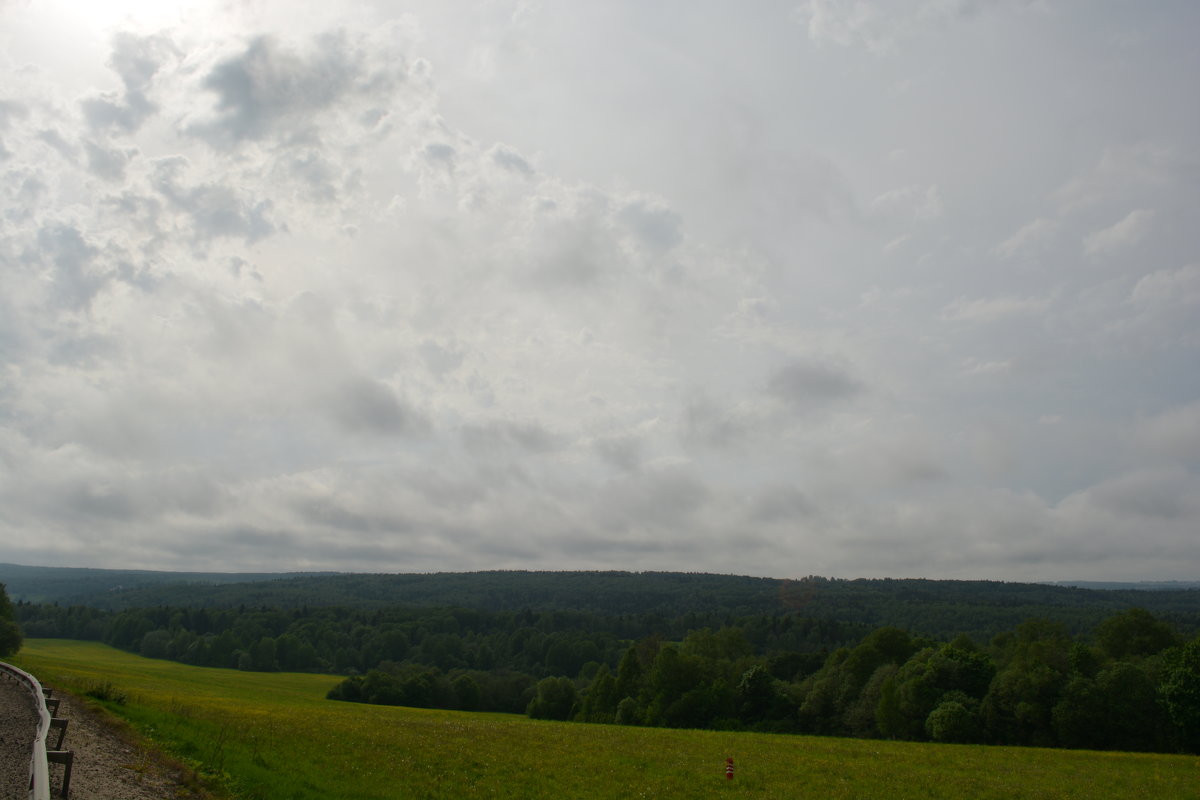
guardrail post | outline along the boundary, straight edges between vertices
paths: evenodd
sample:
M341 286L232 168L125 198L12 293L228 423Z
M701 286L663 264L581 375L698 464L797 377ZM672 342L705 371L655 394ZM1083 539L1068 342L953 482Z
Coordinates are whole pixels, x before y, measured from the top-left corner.
M53 750L47 750L45 755L49 762L64 764L64 774L60 796L64 798L68 798L73 762L73 751Z

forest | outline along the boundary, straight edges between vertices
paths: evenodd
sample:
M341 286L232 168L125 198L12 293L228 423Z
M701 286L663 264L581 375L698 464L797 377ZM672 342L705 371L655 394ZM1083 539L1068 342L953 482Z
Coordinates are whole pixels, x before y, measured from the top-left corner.
M92 639L149 657L252 671L317 671L347 676L328 693L331 699L367 703L522 713L538 718L633 725L804 733L875 738L1173 752L1200 752L1200 640L1143 608L1130 607L1085 626L1097 609L1067 606L1062 619L1032 617L982 639L960 630L951 636L862 621L864 606L846 605L846 620L809 617L799 611L737 615L718 607L671 616L659 613L605 614L584 611L405 606L367 608L242 606L226 608L162 606L113 610L18 601L12 612L28 637ZM953 630L958 613L939 620L931 610L923 617L932 628Z
M76 605L113 610L164 606L217 609L245 607L291 609L326 607L378 610L399 606L438 608L456 607L493 611L552 610L606 615L658 615L672 621L692 613L722 617L727 625L740 616L797 614L807 618L860 623L870 628L892 626L949 640L962 632L981 642L1034 617L1060 621L1072 635L1093 629L1105 617L1131 607L1143 607L1186 635L1200 631L1200 590L1175 587L1152 590L1098 590L1059 585L991 581L904 579L840 579L811 576L794 580L698 573L596 571L489 571L468 573L289 575L264 576L232 573L182 573L29 567L0 564L0 578L14 601Z

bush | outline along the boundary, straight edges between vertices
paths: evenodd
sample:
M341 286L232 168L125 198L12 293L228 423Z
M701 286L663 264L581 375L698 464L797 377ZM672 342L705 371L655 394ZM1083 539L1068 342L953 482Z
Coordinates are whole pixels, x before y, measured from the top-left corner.
M110 702L119 705L124 705L128 699L127 693L117 687L109 681L91 682L84 689L84 695L103 702Z
M945 699L928 716L925 722L925 731L934 742L957 743L977 742L980 737L980 727L977 715L965 703L955 699Z
M19 651L23 641L21 630L16 623L11 620L0 619L0 658L6 657L14 654Z

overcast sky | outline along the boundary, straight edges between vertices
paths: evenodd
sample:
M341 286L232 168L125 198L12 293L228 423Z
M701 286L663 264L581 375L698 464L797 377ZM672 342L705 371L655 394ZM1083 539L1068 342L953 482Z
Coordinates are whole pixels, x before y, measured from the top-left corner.
M813 0L809 2L359 2L0 2L0 562L184 570L454 571L501 568L707 571L772 576L1195 580L1200 560L1200 10L1193 0Z

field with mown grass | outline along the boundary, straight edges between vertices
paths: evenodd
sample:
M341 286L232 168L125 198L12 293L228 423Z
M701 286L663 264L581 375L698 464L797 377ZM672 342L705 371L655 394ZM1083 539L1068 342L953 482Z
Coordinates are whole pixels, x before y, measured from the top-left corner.
M110 694L125 694L125 703L104 703L163 749L223 779L238 797L268 800L387 798L598 798L822 798L1052 799L1057 798L1200 798L1200 761L1197 757L925 744L740 733L654 729L533 721L518 716L369 706L324 700L338 676L248 672L193 667L135 656L95 643L33 639L11 660L46 683L77 692L107 684ZM735 758L736 779L724 780L725 757Z

